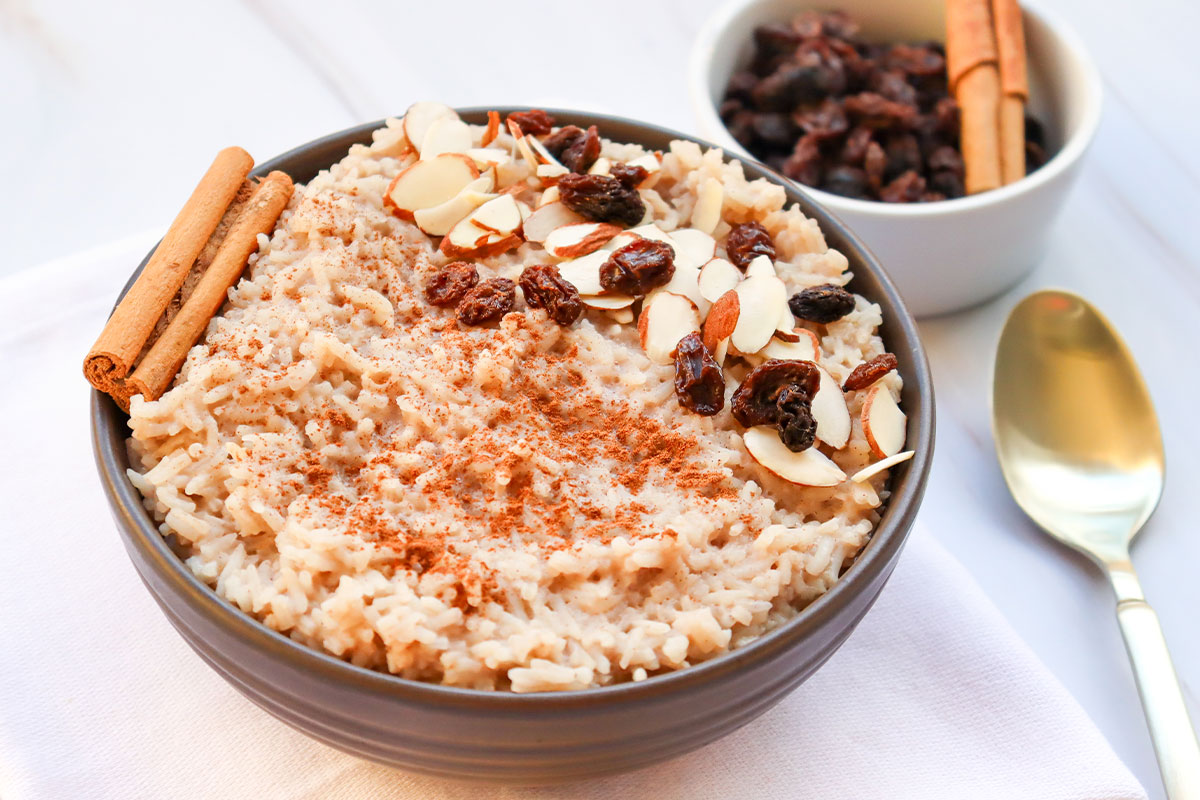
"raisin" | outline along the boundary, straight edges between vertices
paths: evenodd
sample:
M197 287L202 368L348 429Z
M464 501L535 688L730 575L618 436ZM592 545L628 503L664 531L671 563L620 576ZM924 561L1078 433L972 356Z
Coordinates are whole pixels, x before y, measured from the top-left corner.
M855 297L844 288L830 284L826 284L805 289L792 296L788 304L793 315L798 318L824 324L839 320L855 309Z
M932 171L949 171L961 178L965 175L965 168L963 158L957 149L948 145L943 145L934 150L927 159L928 168Z
M852 166L840 165L827 171L820 188L831 193L846 197L860 199L870 199L868 192L868 183L865 171Z
M761 80L752 93L752 98L757 108L766 111L786 111L798 104L817 101L823 98L826 94L821 87L823 81L819 66L786 63L769 75Z
M692 332L679 341L674 354L675 372L675 392L680 405L702 416L714 416L725 406L725 383L722 370L704 345L700 333Z
M779 420L780 413L778 402L780 395L785 388L796 387L810 398L817 392L821 376L816 365L808 361L772 359L756 367L749 372L732 396L731 411L735 419L746 428L761 425L775 425Z
M867 147L871 142L874 131L866 127L855 127L846 137L840 156L842 161L848 165L857 166L862 165L866 154Z
M885 352L855 367L843 384L843 391L853 391L869 387L889 372L898 368L898 358L893 354Z
M915 76L937 76L943 73L946 65L944 56L936 50L929 46L917 46L902 44L894 44L887 52L884 57L884 63L893 68Z
M1025 149L1026 157L1026 173L1029 174L1045 164L1048 159L1048 155L1043 147L1032 141L1027 141Z
M776 400L777 416L776 425L779 431L781 441L791 451L800 452L809 448L814 444L816 436L816 422L812 414L811 404L812 396L797 384L789 384L780 391Z
M755 115L752 127L754 135L765 144L775 147L790 148L795 140L794 127L788 115L780 112L768 112Z
M804 38L804 34L789 24L780 22L771 22L756 27L753 32L753 39L759 53L768 56L778 56L791 54Z
M868 82L871 90L887 99L907 105L915 105L919 102L916 89L909 83L905 74L898 70L891 69L875 71Z
M745 102L750 100L751 94L759 79L752 71L744 70L733 73L726 87L726 99L736 99Z
M885 173L889 178L893 178L911 170L914 171L922 169L922 158L919 143L916 137L910 133L895 133L888 136L885 148L887 163Z
M669 282L674 273L674 249L666 243L652 239L640 238L612 252L609 258L600 268L600 284L605 291L634 295L642 295Z
M877 191L882 187L884 175L887 164L887 157L882 147L876 141L872 141L867 144L864 159L864 169L869 185Z
M752 221L735 225L728 235L725 245L729 261L744 272L755 257L764 255L774 261L777 252L770 234L760 222Z
M543 110L539 109L532 109L528 111L515 112L508 114L507 121L517 125L523 134L539 136L551 133L555 121L553 117Z
M840 104L832 99L826 99L821 104L794 112L792 116L792 121L804 130L806 134L815 137L819 140L835 138L845 133L848 127L848 122Z
M449 306L457 304L464 294L479 282L479 275L475 265L462 261L448 264L440 269L427 283L424 290L425 300L435 306Z
M541 144L557 159L561 159L564 151L578 139L586 135L584 131L575 125L567 125L544 139Z
M493 278L482 282L470 289L462 298L457 307L457 319L465 325L478 325L497 319L512 310L515 300L515 285L513 281L503 278Z
M527 305L533 308L543 308L556 323L567 327L575 322L583 312L583 306L578 291L575 286L562 278L557 267L553 265L545 264L527 266L518 280Z
M635 188L643 182L649 176L649 172L643 167L620 162L613 162L610 167L610 174L624 185L630 188Z
M947 135L956 136L959 130L959 108L956 100L951 97L943 97L935 103L933 113L937 123L936 130Z
M928 182L928 188L950 199L961 197L965 195L965 185L961 176L951 171L939 171L933 173Z
M593 165L600 155L601 147L597 126L592 125L581 135L576 137L562 152L558 158L565 167L576 173L584 173Z
M787 177L809 186L815 186L819 185L822 172L821 155L817 138L811 135L806 135L798 140L792 154L783 165L783 172Z
M844 99L844 108L859 124L875 128L903 127L908 125L916 118L918 111L916 106L890 100L877 93L871 92L862 92Z
M879 191L879 196L882 201L899 203L916 202L920 201L926 189L926 181L914 170L908 170L897 177Z
M597 222L610 222L630 226L638 224L645 215L645 205L636 189L626 185L613 176L568 174L560 179L558 186L563 203L570 209L589 220Z

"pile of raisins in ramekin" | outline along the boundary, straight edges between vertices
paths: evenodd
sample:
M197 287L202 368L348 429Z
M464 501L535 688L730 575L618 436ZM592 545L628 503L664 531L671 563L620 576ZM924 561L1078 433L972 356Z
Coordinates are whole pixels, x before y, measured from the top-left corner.
M959 149L957 104L948 91L944 52L940 43L878 45L860 40L857 24L843 12L820 13L807 11L788 23L769 23L754 30L754 57L748 69L732 74L719 114L734 138L756 157L793 180L842 196L889 202L928 202L963 196L964 165ZM1031 172L1047 161L1041 124L1026 117L1027 171Z

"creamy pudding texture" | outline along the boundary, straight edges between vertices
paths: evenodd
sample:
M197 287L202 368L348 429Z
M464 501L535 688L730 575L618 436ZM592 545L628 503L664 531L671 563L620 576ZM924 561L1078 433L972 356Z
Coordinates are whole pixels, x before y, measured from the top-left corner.
M490 323L469 326L425 299L424 287L450 260L416 224L399 218L383 199L393 179L416 160L398 120L297 191L286 211L170 389L159 401L131 403L131 477L166 534L177 536L192 571L238 608L294 639L363 666L446 685L525 692L585 688L646 677L709 659L763 635L830 587L868 539L886 495L886 472L828 487L802 486L783 480L750 457L728 404L713 417L689 412L675 399L675 367L647 357L630 309L593 309L567 327L517 297L513 311ZM712 234L718 257L732 225L758 219L775 241L775 270L789 292L850 280L845 257L827 247L816 223L784 204L783 188L765 181L750 182L720 154L679 140L664 154L654 179L639 189L651 221L667 233L688 227L705 186L716 180L724 190ZM818 364L839 384L856 366L882 353L879 307L857 296L852 312L828 324L796 322L819 342ZM876 461L860 421L866 390L843 395L852 425L844 447L816 446L847 476ZM525 266L555 262L540 243L524 242L504 252L472 259L481 277L518 280ZM496 185L533 209L548 187L519 155L496 170ZM727 401L756 358L730 354L724 363ZM601 157L615 164L648 155L640 146L602 141ZM874 385L896 397L902 382L893 370ZM489 146L518 155L511 132ZM487 128L471 125L472 146L481 145Z

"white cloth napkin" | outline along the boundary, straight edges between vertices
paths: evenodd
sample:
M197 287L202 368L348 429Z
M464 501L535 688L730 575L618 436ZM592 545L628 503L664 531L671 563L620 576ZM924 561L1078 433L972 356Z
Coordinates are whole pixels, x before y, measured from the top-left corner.
M1021 642L959 564L919 528L879 601L844 647L813 677L763 718L698 752L624 776L538 789L493 789L427 779L376 766L325 747L286 727L244 699L196 657L156 608L125 556L93 469L81 363L122 283L154 238L142 236L0 280L0 426L3 528L0 538L0 797L10 800L41 798L552 798L971 798L1104 800L1145 797L1145 793L1077 703Z

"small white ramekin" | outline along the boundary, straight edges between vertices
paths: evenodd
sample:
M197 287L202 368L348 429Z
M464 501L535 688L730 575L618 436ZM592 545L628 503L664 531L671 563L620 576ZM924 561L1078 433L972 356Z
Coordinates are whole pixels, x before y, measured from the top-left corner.
M932 203L897 204L851 199L808 187L802 189L837 216L872 249L899 288L910 310L919 317L950 312L990 299L1021 280L1042 259L1054 221L1076 177L1099 122L1102 90L1099 74L1076 36L1051 14L1022 1L1029 64L1031 112L1044 124L1051 158L1043 167L1014 184L973 196ZM700 134L734 153L748 155L724 127L717 110L730 75L752 58L752 29L768 21L786 21L806 8L842 8L861 24L864 37L881 42L944 41L944 0L908 0L899 3L874 0L839 0L831 4L799 0L732 0L707 21L694 45L689 66L689 91Z

